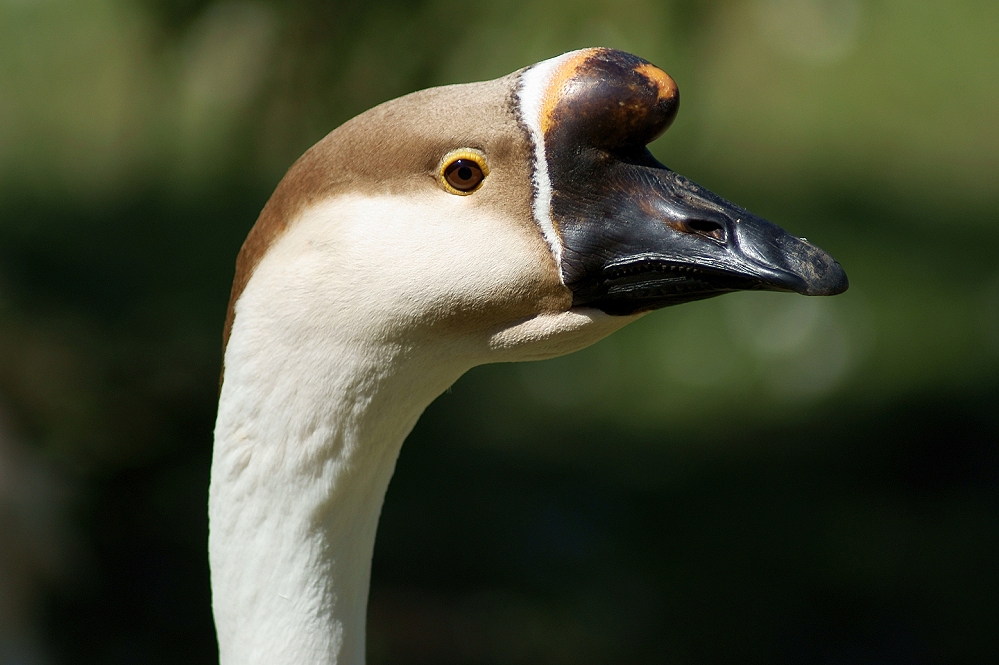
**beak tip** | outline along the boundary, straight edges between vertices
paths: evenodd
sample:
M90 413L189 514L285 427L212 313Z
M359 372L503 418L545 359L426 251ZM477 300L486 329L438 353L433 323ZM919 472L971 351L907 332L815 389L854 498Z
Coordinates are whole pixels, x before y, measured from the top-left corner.
M829 296L841 294L849 288L849 281L845 272L840 264L830 256L823 252L825 261L819 260L811 262L806 271L805 288L801 293L811 296Z
M808 296L831 296L845 292L850 284L842 266L827 252L803 238L796 237L769 221L749 215L737 229L738 244L758 268L766 288L783 291L789 291Z

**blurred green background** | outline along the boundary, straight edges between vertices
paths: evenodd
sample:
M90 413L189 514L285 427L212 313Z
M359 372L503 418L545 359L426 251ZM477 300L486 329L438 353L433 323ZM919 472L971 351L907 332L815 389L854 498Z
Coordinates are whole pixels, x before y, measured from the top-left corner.
M669 70L684 92L680 118L652 150L671 168L827 249L845 266L852 284L845 295L824 300L753 292L659 311L586 351L544 363L478 367L431 406L404 447L385 506L375 554L369 633L370 663L982 663L999 659L999 4L992 0L544 0L495 2L315 0L0 0L0 663L215 663L208 580L206 499L223 320L236 251L273 188L293 159L339 123L381 101L427 86L492 78L570 49L601 44L631 51Z

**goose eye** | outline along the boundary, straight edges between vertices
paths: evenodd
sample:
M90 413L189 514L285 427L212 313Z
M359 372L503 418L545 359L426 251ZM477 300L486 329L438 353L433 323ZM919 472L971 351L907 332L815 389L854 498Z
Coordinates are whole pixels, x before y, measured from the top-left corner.
M484 174L478 164L473 161L465 159L458 159L451 163L445 170L445 178L452 187L461 191L470 191L479 185L484 178Z
M453 194L464 195L470 194L479 188L488 173L484 157L478 151L462 150L450 154L445 158L440 174L442 184L446 190Z

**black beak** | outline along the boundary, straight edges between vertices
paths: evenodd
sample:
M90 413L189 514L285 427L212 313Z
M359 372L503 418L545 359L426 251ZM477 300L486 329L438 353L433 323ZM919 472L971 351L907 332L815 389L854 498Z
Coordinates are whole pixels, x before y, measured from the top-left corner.
M611 49L592 49L570 61L568 74L557 77L558 87L548 92L556 103L543 107L544 144L551 189L551 217L562 244L561 264L563 280L572 291L574 305L598 308L612 314L630 314L741 290L789 291L809 295L834 295L848 289L846 274L837 262L819 248L696 185L657 162L645 146L668 128L678 111L679 95L675 82L665 72L636 56Z
M574 305L598 308L612 314L629 314L716 296L738 290L766 290L796 292L807 295L834 295L847 290L848 280L841 266L823 250L769 222L721 198L659 164L647 151L624 160L608 155L594 161L580 160L573 176L562 179L562 184L589 182L582 192L571 186L556 190L552 205L563 241L562 271L574 297Z

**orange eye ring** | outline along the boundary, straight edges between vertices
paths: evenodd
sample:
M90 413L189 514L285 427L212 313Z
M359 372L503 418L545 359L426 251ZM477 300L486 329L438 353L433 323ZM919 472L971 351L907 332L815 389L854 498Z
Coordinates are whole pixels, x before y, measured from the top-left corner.
M444 158L438 171L438 180L442 187L449 193L462 196L470 195L480 188L489 171L484 154L474 149L465 148L450 152Z

